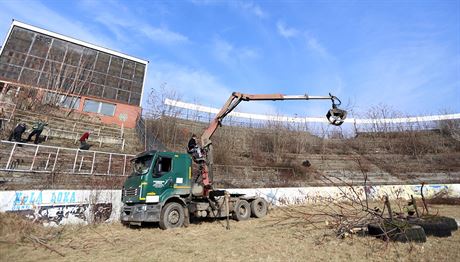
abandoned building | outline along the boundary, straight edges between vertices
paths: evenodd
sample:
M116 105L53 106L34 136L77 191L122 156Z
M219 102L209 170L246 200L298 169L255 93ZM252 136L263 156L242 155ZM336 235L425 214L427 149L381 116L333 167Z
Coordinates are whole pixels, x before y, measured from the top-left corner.
M0 91L4 93L11 92L19 93L25 90L33 90L34 96L45 102L51 102L61 107L70 108L88 114L98 116L104 124L114 124L130 128L135 127L137 119L141 112L141 103L148 61L137 58L115 51L66 36L17 21L13 21L4 43L0 51Z

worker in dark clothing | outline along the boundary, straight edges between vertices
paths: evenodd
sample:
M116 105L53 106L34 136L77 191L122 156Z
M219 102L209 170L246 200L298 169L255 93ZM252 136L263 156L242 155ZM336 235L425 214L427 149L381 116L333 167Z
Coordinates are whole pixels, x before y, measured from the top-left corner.
M35 136L34 143L37 144L38 144L40 135L42 132L44 128L44 127L48 125L47 120L46 118L45 121L37 120L39 121L35 122L32 128L32 132L29 135L27 139L27 142L31 141L32 136L36 135Z
M27 128L26 124L24 123L19 123L13 130L11 134L10 135L8 140L11 141L14 139L14 141L19 142L23 142L22 138L22 134L24 133Z
M83 150L87 150L92 146L88 144L87 141L89 138L90 132L85 132L81 137L79 141L80 141L80 149Z
M195 134L192 134L192 136L189 141L188 144L188 153L195 157L198 161L198 159L202 159L203 156L202 155L201 150L198 145L196 140L197 138Z

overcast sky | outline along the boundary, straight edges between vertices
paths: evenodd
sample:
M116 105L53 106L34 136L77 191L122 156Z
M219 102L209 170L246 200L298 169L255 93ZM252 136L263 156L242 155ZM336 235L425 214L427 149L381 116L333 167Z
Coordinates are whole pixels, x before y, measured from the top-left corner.
M409 115L435 114L446 111L453 113L460 112L460 0L366 1L211 1L205 0L171 1L11 1L0 0L0 34L3 39L13 19L129 54L150 61L145 89L155 88L163 85L179 93L182 100L220 108L232 91L251 93L270 93L326 95L330 92L338 96L352 109L363 114L371 107L383 104ZM262 113L277 113L302 116L322 116L329 106L328 102L257 102L243 105L239 111Z

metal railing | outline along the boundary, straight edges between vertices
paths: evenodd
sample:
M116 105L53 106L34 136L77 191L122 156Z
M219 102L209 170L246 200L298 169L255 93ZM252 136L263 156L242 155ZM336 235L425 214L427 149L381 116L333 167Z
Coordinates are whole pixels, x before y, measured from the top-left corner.
M0 171L22 172L35 173L57 173L85 175L129 176L131 165L130 159L135 155L95 151L66 148L6 141L1 140L0 143Z

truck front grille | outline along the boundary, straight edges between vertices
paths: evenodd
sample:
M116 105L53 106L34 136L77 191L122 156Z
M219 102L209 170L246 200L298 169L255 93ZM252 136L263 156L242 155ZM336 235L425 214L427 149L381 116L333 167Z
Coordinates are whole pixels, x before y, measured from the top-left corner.
M138 194L138 188L128 188L130 189L125 189L123 193L124 196L137 196Z

